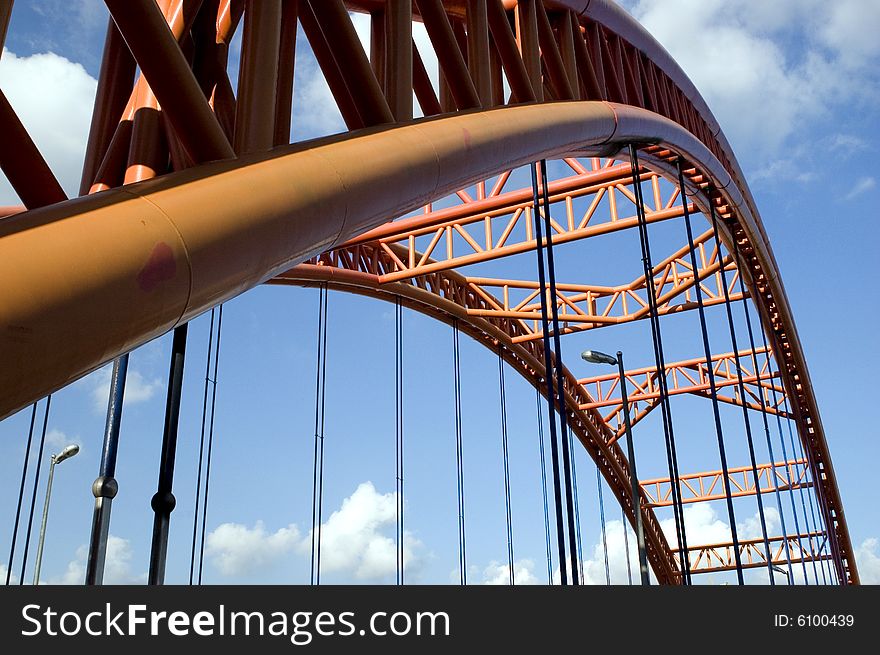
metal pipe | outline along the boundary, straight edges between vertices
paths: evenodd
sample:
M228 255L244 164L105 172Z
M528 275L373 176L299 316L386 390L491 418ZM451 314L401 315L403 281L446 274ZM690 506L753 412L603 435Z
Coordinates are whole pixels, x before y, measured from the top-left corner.
M456 106L461 110L481 107L480 98L470 74L463 54L459 46L441 0L417 0L417 5L439 61L441 72L441 78L447 81Z
M237 154L269 149L274 145L275 129L276 87L278 73L281 31L282 7L281 0L249 0L244 16L244 30L239 75L233 147Z
M33 584L38 586L39 582L43 550L47 525L54 474L54 470L56 465L76 455L79 451L79 446L75 444L67 445L61 452L51 455L51 461L47 484L47 489L43 512L37 551Z
M125 381L130 356L126 353L114 361L111 378L110 391L99 476L91 486L95 501L85 580L85 585L102 585L112 505L113 500L118 492L118 486L115 476L120 428L121 424Z
M175 456L177 444L179 411L183 379L187 329L188 324L183 324L174 330L166 407L165 426L162 445L157 492L152 496L151 505L155 514L154 518L148 584L153 585L164 585L170 518L176 504L176 500L172 492Z
M234 156L233 150L225 136L176 40L155 0L105 0L113 18L134 57L151 86L190 156L200 162L230 158Z
M388 0L384 18L385 50L385 72L384 87L389 106L394 117L397 122L410 121L413 116L413 69L412 18L412 0Z
M43 550L45 538L53 481L56 462L56 457L53 453L51 460L47 483L47 487L38 542L38 546L35 561L35 568L34 572L33 585L38 585L40 575Z
M620 384L623 406L624 421L627 438L627 457L629 462L632 492L633 511L635 523L641 580L642 586L649 586L650 582L645 541L643 521L641 507L641 489L637 473L636 463L628 399L627 400L625 369L622 351L617 351L616 356L620 380Z
M486 0L468 0L466 17L467 29L468 67L483 108L492 107L492 82L490 68L490 45L487 6Z

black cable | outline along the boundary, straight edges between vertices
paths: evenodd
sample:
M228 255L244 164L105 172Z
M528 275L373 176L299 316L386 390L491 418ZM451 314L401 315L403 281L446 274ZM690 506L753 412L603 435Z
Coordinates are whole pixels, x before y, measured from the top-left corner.
M508 439L507 407L502 353L500 344L498 350L499 379L501 422L503 468L507 538L509 569L509 585L515 585L514 558L514 551L510 481Z
M601 531L604 559L606 585L611 585L610 576L609 555L607 545L606 525L601 474L597 465L596 470L598 497L600 512Z
M458 322L456 318L453 322L454 391L455 415L456 449L456 465L457 477L459 540L460 552L460 585L467 585L466 541L465 524L465 504L463 466L463 450L461 408L460 363L460 351Z
M629 547L627 524L626 516L623 507L621 507L621 523L624 536L624 543L626 556L626 560L628 580L630 587L633 583L630 552Z
M404 430L403 407L403 329L401 300L399 295L396 299L395 349L396 385L395 403L396 415L396 437L395 454L396 464L397 555L397 585L404 585L405 552L404 511Z
M33 520L36 500L40 476L41 465L44 449L47 430L47 426L52 396L50 394L46 399L41 436L36 465L33 488L30 506L28 523L22 559L19 585L23 585L24 581L30 540L33 524Z
M579 510L579 498L576 468L576 462L577 458L573 443L573 433L569 425L568 430L569 449L572 454L571 464L572 466L572 479L574 503L574 512L578 553L583 553L582 542L582 534ZM585 580L583 560L583 557L578 557L578 567L581 581Z
M787 532L780 491L776 482L774 450L772 446L765 394L762 382L751 318L744 280L742 260L740 256L738 244L734 238L733 252L736 266L739 273L739 289L743 299L743 306L757 387L759 392L760 408L768 452L770 460L770 479L773 483L783 536L787 536ZM784 543L788 574L789 585L793 583L793 570L788 545ZM760 487L756 486L756 494L761 495ZM771 568L770 574L771 582L773 579L773 572ZM772 386L772 377L769 382Z
M214 353L214 367L212 381L212 393L209 424L208 429L208 446L205 471L204 500L202 510L199 561L198 586L202 584L205 545L206 523L208 508L210 477L212 466L216 401L222 328L223 307L221 303L218 313L217 334Z
M22 473L15 517L11 540L10 552L6 574L6 578L5 585L10 585L16 543L24 492L33 437L37 408L36 401L32 406L32 412L25 455L22 467Z
M540 391L536 386L536 397L540 459L543 503L545 534L545 540L547 561L548 579L548 584L552 584L552 571L553 567L551 541L551 536L547 487L546 469L543 426L543 415L541 409L541 396Z
M838 566L842 567L839 551L835 546L837 540L831 541L832 535L827 521L827 517L819 508L818 513L821 520L817 520L813 510L813 496L807 491L806 495L810 502L811 511L817 531L820 527L825 531L826 538L822 545L822 550L827 545L831 550L830 556L835 563L834 572L838 579L838 584L845 584L839 573ZM801 458L808 462L812 481L816 503L826 504L823 485L820 480L821 476L817 475L818 470L812 458L808 458L802 440L797 439L801 454ZM791 426L791 420L788 424L790 440L794 441ZM822 560L818 565L822 568ZM823 579L825 579L825 573L823 569Z
M324 431L324 419L326 371L327 316L328 292L326 284L319 288L318 329L316 378L315 415L315 438L313 478L312 537L311 568L311 584L320 585L320 563L323 481Z
M206 365L200 435L200 439L197 472L197 482L195 496L190 570L189 577L189 584L193 585L199 521L199 514L202 486L203 459L205 444L206 425L208 401L208 394L210 379L210 369L213 345L213 340L215 316L215 309L212 307L210 316L209 339L207 348Z
M697 300L707 376L709 381L716 435L722 471L722 477L729 522L731 527L738 582L743 585L742 567L739 544L736 528L736 521L729 477L729 471L714 370L705 312L705 308L700 280L692 227L688 205L681 159L677 163L679 193L681 198L691 263L694 279L694 287ZM719 265L723 271L724 264L719 250Z
M788 458L786 444L784 439L781 418L777 410L776 417L778 429L779 440L782 448L783 460L786 464L786 476L788 484L789 497L797 535L798 547L803 555L800 525L796 508L794 494L794 482L791 475L791 471L788 465ZM801 560L805 585L809 585L806 563L802 555ZM762 330L762 336L766 354L768 369L770 364L770 352ZM775 387L771 387L774 406L778 408L779 403ZM791 456L795 457L794 452Z
M814 526L813 531L818 532L821 526L819 521L816 517L813 500L813 494L806 494L809 501L810 509L810 515L812 516L813 526ZM822 574L823 585L827 585L826 569L822 566L822 562L820 560L818 567ZM815 554L817 556L821 556L821 548L824 548L825 543L821 544L820 552L816 552L812 547L812 543L813 537L811 536L808 540L811 545L811 554ZM814 490L819 489L814 476L813 479L813 484ZM816 564L816 557L811 555L811 560ZM824 530L826 536L830 535L826 527Z
M568 510L567 522L573 585L579 585L578 569L580 561L575 520L576 509L573 491L572 470L573 455L569 446L569 439L565 438L568 425L568 416L565 400L565 390L559 321L557 303L557 292L555 276L555 267L549 197L549 189L546 160L541 160L541 179L542 199L546 237L547 268L550 295L553 300L549 305L552 323L554 346L556 354L555 366L556 380L556 388L562 445L563 468L566 499ZM544 339L549 338L545 332ZM538 208L535 208L537 218Z
M649 307L649 315L654 353L658 377L659 397L673 504L673 510L682 570L682 583L688 586L691 582L690 566L684 519L677 455L666 376L665 362L653 274L653 266L642 192L638 154L635 145L630 145L630 151L633 185L636 201L636 207L645 283Z
M764 544L770 585L775 587L775 580L773 575L772 552L770 548L759 478L757 470L757 464L748 408L746 404L746 395L733 315L722 253L722 247L714 204L710 201L710 212L714 238L719 264L720 278L737 376L737 387L740 393L744 426L749 454L756 499L758 506L762 537ZM737 540L735 525L731 524L731 529L734 540L735 553L738 553ZM740 561L737 570L740 583L743 585ZM736 240L735 235L730 236L735 245Z
M808 492L805 493L801 486L800 493L803 511L808 534L807 538L807 542L810 546L810 553L813 553L811 533L817 531L818 526L813 508L812 495ZM805 472L810 470L810 476L812 481L814 493L819 493L819 486L816 480L816 475L810 462L807 458L803 446L798 438L800 449L801 458L805 460ZM793 455L795 456L795 441L791 425L790 419L787 423L789 439ZM819 585L817 563L815 558L811 556L811 561L815 583ZM806 509L805 496L809 501L811 513L808 515ZM787 398L785 398L786 412L790 415ZM826 576L823 570L823 579ZM810 518L812 515L812 523Z
M559 463L559 450L554 398L555 394L553 375L553 365L549 339L549 324L547 303L543 251L543 239L539 208L540 204L536 163L531 165L533 195L533 204L537 262L543 343L546 391L548 410L548 423L550 430L550 438L556 525L556 532L561 584L568 585L567 561L564 527L565 523Z

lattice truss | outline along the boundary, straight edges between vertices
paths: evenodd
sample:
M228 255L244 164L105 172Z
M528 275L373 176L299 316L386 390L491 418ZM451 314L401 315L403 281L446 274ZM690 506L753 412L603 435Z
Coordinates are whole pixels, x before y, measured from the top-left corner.
M731 254L718 249L711 228L693 238L698 269L692 268L690 246L685 244L656 263L649 282L643 275L617 286L602 286L579 281L557 281L555 298L534 279L504 279L466 274L471 267L535 251L532 188L516 188L516 171L506 171L496 178L483 181L424 208L423 212L389 223L307 263L302 268L328 266L371 273L380 287L403 283L442 293L463 307L470 316L506 326L513 343L529 344L542 339L540 293L557 306L563 336L648 318L648 284L653 284L661 316L697 309L695 286L699 285L706 308L726 303L721 271L726 272L726 299L735 303L748 298L740 292L739 272ZM614 159L565 159L563 169L548 183L553 243L558 246L637 227L636 206L631 165ZM769 347L739 350L739 369L734 352L713 355L710 366L703 357L665 364L666 380L670 396L686 394L709 398L709 366L715 378L718 401L785 418L794 418L785 408L786 394ZM805 459L787 461L729 468L727 478L733 498L813 487ZM590 400L577 404L580 410L600 413L610 445L624 435L623 413L618 374L610 373L576 380ZM681 218L685 213L678 189L644 167L638 174L646 196L646 219L649 224ZM660 404L658 369L652 366L626 371L627 395L633 426L638 423ZM679 480L683 504L725 499L721 470L683 475ZM672 483L667 479L640 482L648 506L661 507L672 505ZM704 552L691 550L695 572L730 571ZM741 542L741 551L750 568L759 565L753 550L763 547L763 542ZM442 273L449 271L464 275L453 293ZM778 543L789 543L793 562L808 556L782 535ZM707 553L719 553L732 544L707 546ZM688 212L699 217L700 208L688 201ZM739 390L741 376L745 397Z

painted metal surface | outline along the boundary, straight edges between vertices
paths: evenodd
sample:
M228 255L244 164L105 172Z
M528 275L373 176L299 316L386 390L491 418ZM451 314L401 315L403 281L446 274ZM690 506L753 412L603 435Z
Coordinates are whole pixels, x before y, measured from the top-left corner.
M807 452L823 517L833 529L831 544L839 577L858 582L841 502L804 356L768 239L736 158L705 102L672 58L630 15L610 0L423 0L414 4L381 0L249 2L238 0L108 2L115 24L110 25L81 189L103 192L68 202L8 102L0 102L0 164L25 204L36 211L2 208L0 227L0 266L12 290L0 303L0 346L11 355L0 377L1 416L295 264L334 247L360 248L374 239L403 266L388 266L380 284L441 275L450 268L509 254L490 241L464 257L435 258L400 246L424 230L436 230L438 245L455 225L477 224L483 212L528 212L514 192L489 191L482 180L538 158L611 153L633 141L641 143L646 175L673 177L680 156L685 159L688 196L696 209L717 208L726 245L736 240L743 259L741 271L780 365L781 380ZM297 15L349 128L389 123L382 127L257 154L287 141ZM441 70L440 96L434 94L422 56L409 43L408 20L425 20ZM569 198L602 188L613 197L620 172L575 170L576 175L555 191ZM446 194L456 193L477 181L478 197L451 212L433 211L418 219L382 224ZM244 12L246 43L237 99L225 71L228 45ZM366 56L343 9L371 12L382 45ZM485 304L474 324L514 324L508 308ZM449 111L447 118L408 123L411 86L426 116ZM484 294L527 288L529 281L481 280ZM557 301L576 314L580 294L589 301L590 288L563 289ZM624 226L569 225L570 241ZM523 349L542 335L516 329L510 341ZM675 219L677 207L656 202L655 220ZM149 182L114 188L167 171L179 171ZM675 259L658 276L680 276ZM10 3L0 3L0 26L5 27ZM537 98L545 104L489 109L504 104L531 103ZM195 162L229 160L184 171ZM512 92L506 97L501 82L503 69ZM707 275L711 276L712 257L702 253ZM146 76L132 82L135 61ZM377 163L372 171L358 165L367 158ZM110 306L125 320L108 321ZM591 324L573 315L570 326ZM524 251L534 246L526 240L514 245ZM601 434L614 432L603 420ZM586 394L581 406L596 402Z

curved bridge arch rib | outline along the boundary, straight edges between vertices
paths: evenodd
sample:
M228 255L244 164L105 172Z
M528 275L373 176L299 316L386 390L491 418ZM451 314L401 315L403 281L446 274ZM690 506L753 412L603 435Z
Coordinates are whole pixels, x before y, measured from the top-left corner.
M549 185L553 203L586 196L624 202L634 181L630 168L609 158L636 143L642 163L639 180L655 192L648 223L678 218L686 201L694 212L716 211L725 248L739 251L741 266L698 236L701 270L683 270L684 249L656 265L654 280L638 279L618 289L570 284L557 299L566 333L641 319L638 295L654 282L662 315L694 308L689 289L700 283L710 304L722 304L719 270L742 276L779 370L763 382L757 370L749 388L766 395L769 384L788 399L804 451L822 516L837 576L844 583L859 583L846 520L804 355L769 240L737 159L703 98L668 53L624 9L607 0L279 0L245 4L236 0L107 0L111 17L83 176L83 197L68 201L8 101L0 95L0 122L6 136L1 167L26 207L4 209L0 223L0 269L9 289L0 303L0 343L8 363L0 372L2 417L260 283L327 286L405 304L445 322L454 319L476 341L501 350L508 363L544 393L544 371L535 319L536 283L465 277L459 268L535 248L530 232L514 237L516 220L529 221L530 191L507 189L512 170L540 159L563 159L572 172ZM566 371L566 400L573 429L633 521L627 459L618 445L617 408L603 416L602 407L615 407ZM290 144L296 38L307 39L348 129L344 134ZM679 559L667 543L651 506L642 507L652 569L662 583L680 582ZM633 227L635 218L616 213L605 223L569 216L568 225L558 224L554 244ZM244 34L236 96L227 74L228 44L241 24ZM662 177L676 182L679 164L685 172L686 198L663 197ZM349 12L367 13L371 27L369 53L362 46ZM423 24L430 48L415 44L413 23ZM452 238L471 240L467 256L453 253ZM470 237L466 226L486 224L486 242ZM490 220L506 216L508 229L491 233ZM514 286L525 300L511 305L507 296ZM429 56L436 57L440 78L433 80ZM108 307L127 320L108 321ZM732 285L730 301L745 300ZM424 117L414 120L415 98Z

